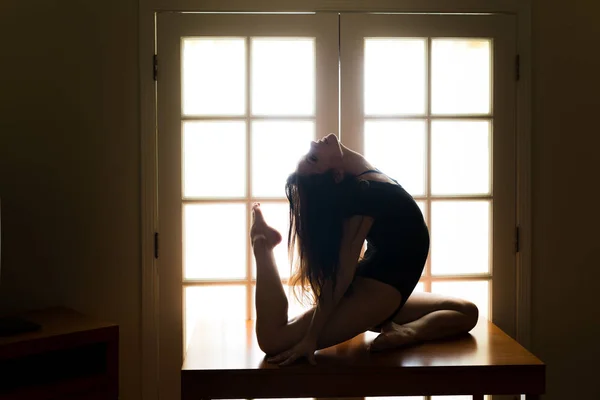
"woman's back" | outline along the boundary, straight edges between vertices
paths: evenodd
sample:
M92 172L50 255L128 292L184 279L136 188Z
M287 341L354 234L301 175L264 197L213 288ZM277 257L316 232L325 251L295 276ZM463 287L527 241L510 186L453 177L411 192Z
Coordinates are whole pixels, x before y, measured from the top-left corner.
M345 215L349 217L353 215L365 215L374 218L373 225L367 237L369 244L382 251L394 251L399 245L417 234L425 232L427 228L421 211L417 204L410 194L399 184L377 180L368 180L362 179L347 192L345 204Z

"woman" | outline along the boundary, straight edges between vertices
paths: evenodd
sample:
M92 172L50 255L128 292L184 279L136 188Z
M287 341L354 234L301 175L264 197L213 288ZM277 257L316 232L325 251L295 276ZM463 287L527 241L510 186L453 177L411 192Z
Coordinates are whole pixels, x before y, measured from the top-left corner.
M274 261L273 248L281 242L281 235L264 221L259 204L253 205L253 222L250 232L257 268L256 304L257 318L256 329L258 342L270 362L287 365L304 356L314 365L314 351L340 343L368 330L382 332L370 345L373 352L466 333L474 327L478 318L478 309L472 302L426 293L412 293L421 275L429 249L429 235L421 212L414 200L397 182L375 169L364 157L342 145L333 133L316 142L312 142L310 150L300 161L295 172L287 180L286 191L290 206L290 230L288 234L288 251L297 253L297 266L292 282L302 287L310 287L316 306L294 320L288 321L288 302ZM359 257L365 240L369 243L364 258Z

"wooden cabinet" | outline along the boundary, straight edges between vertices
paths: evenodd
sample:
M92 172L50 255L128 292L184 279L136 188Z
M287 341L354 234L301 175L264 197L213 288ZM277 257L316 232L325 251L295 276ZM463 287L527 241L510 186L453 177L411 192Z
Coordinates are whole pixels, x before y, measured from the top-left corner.
M5 400L54 400L62 399L75 400L118 399L118 325L99 321L66 308L53 308L27 313L21 316L42 326L38 331L0 338L0 399Z

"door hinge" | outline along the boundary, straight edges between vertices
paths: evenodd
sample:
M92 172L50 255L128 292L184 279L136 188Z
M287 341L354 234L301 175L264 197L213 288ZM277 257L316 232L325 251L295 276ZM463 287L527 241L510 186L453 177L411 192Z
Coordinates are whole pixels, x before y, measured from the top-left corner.
M154 234L154 258L157 259L158 259L159 253L159 234L160 233L156 232Z
M157 79L158 73L158 58L156 54L154 55L153 56L153 78L156 82Z
M519 253L520 251L520 228L518 225L515 229L515 253Z
M517 54L515 58L515 77L516 81L519 81L520 79L520 55Z

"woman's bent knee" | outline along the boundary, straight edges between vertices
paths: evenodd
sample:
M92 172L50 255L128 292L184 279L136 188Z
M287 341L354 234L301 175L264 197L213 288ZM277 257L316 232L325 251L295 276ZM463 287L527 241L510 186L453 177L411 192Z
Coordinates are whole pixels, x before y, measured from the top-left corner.
M307 324L311 321L307 319L306 314L301 317L291 322L282 325L262 324L257 321L256 328L256 335L258 344L261 350L268 355L276 355L289 349L297 343L298 343L305 333Z
M479 311L477 306L472 302L463 299L453 298L446 301L446 303L442 308L459 312L465 316L465 323L469 331L476 325L479 317Z
M479 311L477 306L474 303L464 300L461 305L459 311L466 316L467 320L468 329L469 331L474 328L477 323L479 316Z

